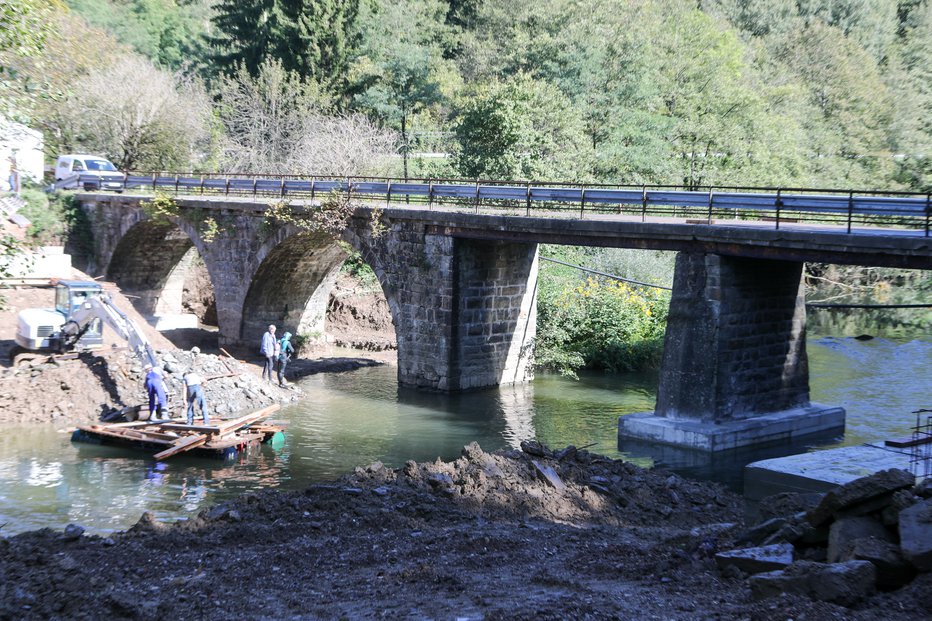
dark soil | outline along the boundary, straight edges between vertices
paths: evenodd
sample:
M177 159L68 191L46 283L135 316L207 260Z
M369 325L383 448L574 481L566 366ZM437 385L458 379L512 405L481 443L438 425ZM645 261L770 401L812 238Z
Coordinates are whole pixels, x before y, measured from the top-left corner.
M331 484L311 486L302 492L252 494L203 512L196 519L172 525L155 522L148 513L129 531L106 538L82 536L76 526L61 532L42 530L0 540L0 618L5 619L523 619L863 619L868 620L925 619L932 613L932 581L927 573L899 592L875 596L852 609L792 596L752 602L746 580L723 577L716 569L711 555L730 546L741 527L741 498L716 484L691 482L665 472L654 472L580 451L486 454L474 443L456 461L408 465L396 471L375 463ZM556 488L538 473L538 468L554 468Z

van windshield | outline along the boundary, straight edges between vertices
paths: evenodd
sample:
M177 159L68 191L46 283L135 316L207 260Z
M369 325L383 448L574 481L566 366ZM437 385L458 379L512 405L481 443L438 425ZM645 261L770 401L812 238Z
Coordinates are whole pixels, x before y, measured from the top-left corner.
M101 159L86 159L85 164L88 171L113 171L117 170L111 162Z

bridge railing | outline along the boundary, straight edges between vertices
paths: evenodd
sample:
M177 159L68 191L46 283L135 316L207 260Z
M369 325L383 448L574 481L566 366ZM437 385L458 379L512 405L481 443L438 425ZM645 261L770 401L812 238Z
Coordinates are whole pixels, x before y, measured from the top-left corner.
M512 215L559 216L580 218L604 216L628 216L642 219L676 217L693 224L748 220L773 222L775 228L792 223L844 225L849 234L857 227L880 226L918 231L929 237L932 224L932 200L928 194L838 189L748 187L729 186L682 189L675 186L649 185L637 186L446 179L408 179L373 177L242 175L230 173L191 174L162 172L127 173L121 186L115 188L113 180L89 173L80 174L79 185L88 190L103 189L190 192L208 195L226 195L317 200L331 193L350 194L364 200L382 200L388 205L401 203L429 208L467 210L478 213L483 210Z

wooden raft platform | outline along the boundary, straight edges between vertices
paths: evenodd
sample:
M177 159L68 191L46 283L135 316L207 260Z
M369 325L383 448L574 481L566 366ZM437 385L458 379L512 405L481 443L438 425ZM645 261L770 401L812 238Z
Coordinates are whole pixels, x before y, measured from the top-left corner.
M276 404L238 418L226 420L212 417L209 425L187 425L184 418L157 422L142 421L78 426L72 434L71 441L105 445L123 446L155 452L155 460L163 460L184 452L223 459L231 458L250 447L269 441L277 434L283 431L282 427L262 422L281 407Z

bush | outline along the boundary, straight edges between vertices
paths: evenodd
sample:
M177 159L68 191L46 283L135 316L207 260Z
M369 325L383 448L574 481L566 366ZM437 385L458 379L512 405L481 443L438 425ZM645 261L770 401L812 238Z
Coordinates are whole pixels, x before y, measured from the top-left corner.
M538 302L538 331L535 350L536 366L555 370L571 376L580 367L616 372L638 370L659 366L670 296L665 292L648 288L635 287L620 281L605 281L589 278L580 286L560 290L542 287Z
M537 330L534 355L536 367L575 377L575 371L583 367L613 372L653 368L659 366L669 302L669 292L649 287L642 287L607 278L586 278L577 267L542 260L538 281ZM668 285L673 279L674 253L630 250L541 245L540 256L643 282Z
M29 187L22 190L21 195L27 204L20 210L20 214L29 219L31 224L27 231L28 240L37 245L61 245L67 233L67 227L62 204L57 201L50 201L48 195L42 190L35 187Z

